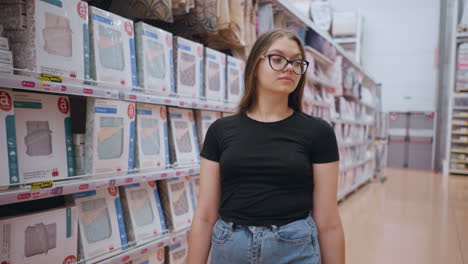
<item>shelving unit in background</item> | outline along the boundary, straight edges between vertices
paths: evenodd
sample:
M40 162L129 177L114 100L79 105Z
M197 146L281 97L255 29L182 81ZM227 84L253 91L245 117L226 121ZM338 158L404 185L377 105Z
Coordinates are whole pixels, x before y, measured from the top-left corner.
M377 125L376 120L377 106L376 102L363 101L358 91L358 86L354 87L353 93L340 93L343 83L334 83L313 74L308 74L308 83L331 96L331 101L310 100L311 105L334 114L326 118L337 130L352 130L356 132L351 139L346 135L339 138L339 147L342 154L339 181L339 191L337 199L341 200L367 182L373 177L375 164L374 155L375 151L374 134ZM229 113L233 113L236 106L203 100L187 98L178 96L161 96L143 93L138 91L123 90L116 86L101 87L99 83L90 81L87 85L72 83L66 80L60 83L41 81L39 74L31 76L4 74L0 73L0 87L27 91L119 100L171 106L188 109L208 110ZM54 182L52 187L35 190L28 184L19 185L9 190L0 191L0 205L37 200L87 191L97 190L130 184L169 179L196 176L199 172L199 164L192 164L184 167L169 167L161 171L125 174L119 173L105 179L94 179L93 175L86 175L67 180ZM369 89L375 98L377 85L374 80L360 65L357 61L326 33L320 31L309 19L304 16L285 0L263 1L275 4L276 9L287 13L305 27L319 35L326 41L330 42L337 52L362 78L359 84L361 88ZM149 251L169 245L186 235L186 230L174 233L170 233L139 246L130 245L128 249L121 253L116 254L110 258L98 263L124 263L135 259ZM308 48L316 62L325 68L332 67L334 61L312 47ZM337 112L336 105L337 100L345 100L347 104L353 104L355 112L345 116L343 112Z
M455 16L452 21L453 26L454 25L451 44L452 44L450 57L451 67L449 85L452 89L449 95L449 118L447 126L448 135L446 143L446 160L444 161L443 174L451 174L468 175L468 163L464 162L468 160L468 80L468 48L468 32L458 32L457 20ZM458 11L458 1L454 1L454 11Z
M354 36L348 37L334 37L334 41L338 44L346 51L353 55L355 59L358 63L361 63L362 55L362 51L363 31L364 19L360 13L359 11L358 13L357 34Z
M356 74L364 76L361 83L363 88L369 89L374 99L374 103L362 102L359 93L353 94L341 93L343 84L342 83L336 84L312 74L308 73L309 82L314 86L332 93L336 100L343 98L349 102L357 104L361 109L357 111L365 114L370 120L364 120L356 118L352 119L343 118L336 111L336 103L331 104L329 108L331 113L329 118L324 118L335 126L335 131L340 128L351 127L364 129L365 133L365 137L351 142L346 142L338 137L340 152L345 153L355 151L356 156L362 159L351 159L345 155L340 155L341 163L341 168L339 180L338 200L341 200L367 182L374 176L375 165L374 158L376 150L374 144L369 144L364 148L360 145L355 143L362 141L375 141L374 132L376 128L377 101L376 96L377 83L361 66L358 59L348 52L340 45L340 41L333 39L328 32L324 32L317 27L313 22L286 0L280 0L272 1L266 0L259 3L276 3L276 9L284 11L295 16L304 24L317 33L336 48L338 55L342 56L344 62L348 63L356 70ZM316 62L325 68L331 67L334 62L324 58L325 56L313 48L309 47L308 48ZM359 37L354 40L362 39L362 21L360 18L359 25ZM361 49L361 41L359 41L358 58L360 57ZM319 107L323 107L324 103L320 102ZM346 42L352 40L347 38Z

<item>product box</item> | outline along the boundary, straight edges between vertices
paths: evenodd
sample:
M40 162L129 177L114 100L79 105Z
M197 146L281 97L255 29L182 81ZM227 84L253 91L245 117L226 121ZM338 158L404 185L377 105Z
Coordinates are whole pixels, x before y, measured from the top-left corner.
M13 59L11 51L1 50L0 51L0 63L9 64L13 65Z
M187 263L188 251L188 244L186 239L182 239L180 242L170 245L167 252L168 252L168 257L167 255L168 263L171 264L183 264Z
M165 252L164 248L161 248L157 251L153 251L150 253L148 253L141 257L135 260L133 260L133 264L166 264L165 261Z
M119 192L117 187L112 187L107 189L95 190L73 194L72 196L78 211L79 233L79 249L78 251L79 259L91 259L86 263L93 263L121 252L126 249L127 239Z
M129 240L138 244L145 242L144 240L155 238L162 235L166 228L163 211L156 184L154 181L143 183L139 183L123 186L121 187L120 192L122 199L122 205L127 232Z
M131 102L94 98L88 98L87 105L86 130L85 151L85 169L87 174L93 174L97 177L103 177L120 172L125 175L129 169L133 169L135 118L135 104Z
M193 211L195 211L195 209L198 203L199 194L200 186L200 178L199 176L195 176L190 178L190 183L189 187L190 187L191 198L193 202L192 204L193 206Z
M163 95L175 94L173 56L173 37L171 33L141 22L135 24L135 33L136 49L138 76L138 84L146 92Z
M13 99L14 97L12 91L8 89L0 89L0 161L0 190L2 186L13 184L19 184L20 182L18 168L17 146L16 139L16 134L14 110Z
M227 56L227 102L234 104L238 104L240 101L244 93L244 74L243 72L244 64L242 60L235 58L231 56Z
M133 21L95 7L89 7L90 17L90 46L91 78L97 81L114 85L120 85L121 88L130 89L137 86L137 77L134 32Z
M175 74L176 94L182 96L196 98L203 96L203 45L180 37L174 37L174 50Z
M5 36L10 39L11 48L14 59L14 64L16 68L27 69L34 72L57 75L65 77L84 79L89 78L88 7L87 2L76 0L56 0L52 1L36 0L29 0L25 2L25 10L21 10L24 6L20 4L12 4L7 8L0 8L0 17L7 16L11 18L4 25L6 29ZM24 27L19 27L24 17L26 13L26 23ZM15 12L25 12L17 16L11 16Z
M13 74L13 65L9 63L0 63L0 73L3 74Z
M9 49L9 43L8 39L4 37L0 37L0 50L4 50L8 51Z
M358 12L349 11L345 11L343 12L335 12L333 13L332 28L332 35L335 36L347 37L356 35L358 31L359 21L360 17Z
M222 117L220 112L209 111L205 110L196 110L196 120L198 136L198 139L200 143L200 146L202 146L208 129L211 125L214 122L218 119Z
M176 232L184 229L190 227L194 211L193 210L193 201L191 196L189 187L190 181L186 178L175 178L171 179L158 181L158 185L162 204L163 205L164 215L167 225L171 232Z
M70 104L67 96L44 94L21 92L13 92L13 96L15 112L15 123L20 183L27 183L48 180L54 180L63 179L75 175L74 171L70 113Z
M212 101L216 101L223 102L226 98L226 55L218 51L205 47L204 74L204 96L207 100Z
M168 128L167 121L166 106L141 103L137 103L136 130L135 145L136 149L135 154L135 167L139 169L140 172L147 171L154 171L164 169L170 164L169 151Z
M192 110L170 107L168 108L170 125L169 133L171 158L172 163L178 165L199 163L199 148L195 122Z
M0 263L17 264L58 263L75 263L77 260L77 211L75 207L68 207L56 209L3 219L0 220L0 236L2 239L0 242Z

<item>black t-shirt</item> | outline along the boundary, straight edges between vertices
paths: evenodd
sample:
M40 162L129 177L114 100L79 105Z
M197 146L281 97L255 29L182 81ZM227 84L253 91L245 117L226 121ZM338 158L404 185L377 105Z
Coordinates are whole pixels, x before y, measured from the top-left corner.
M245 115L234 115L217 120L208 129L201 154L206 159L219 162L221 177L221 199L219 213L223 220L249 226L283 225L293 221L307 217L312 207L313 177L312 163L326 163L339 160L337 142L333 128L324 120L306 115L300 112L295 112L290 117L276 122L267 123L254 120Z

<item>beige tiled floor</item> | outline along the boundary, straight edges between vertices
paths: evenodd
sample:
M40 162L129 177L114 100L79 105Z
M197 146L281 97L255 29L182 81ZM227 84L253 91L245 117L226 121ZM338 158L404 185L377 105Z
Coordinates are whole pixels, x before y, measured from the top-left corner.
M382 184L376 181L366 185L339 204L346 238L346 264L385 264L389 263L408 264L468 264L468 176L443 176L439 174L418 170L388 169L384 172L388 180Z

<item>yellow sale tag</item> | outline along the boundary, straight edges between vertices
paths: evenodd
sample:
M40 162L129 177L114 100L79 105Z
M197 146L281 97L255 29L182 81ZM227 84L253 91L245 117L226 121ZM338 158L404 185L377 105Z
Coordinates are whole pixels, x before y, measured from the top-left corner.
M57 75L47 74L41 74L40 80L43 81L51 82L62 83L62 77Z
M53 185L53 181L51 180L47 181L32 183L31 186L31 190L38 190L52 187Z

